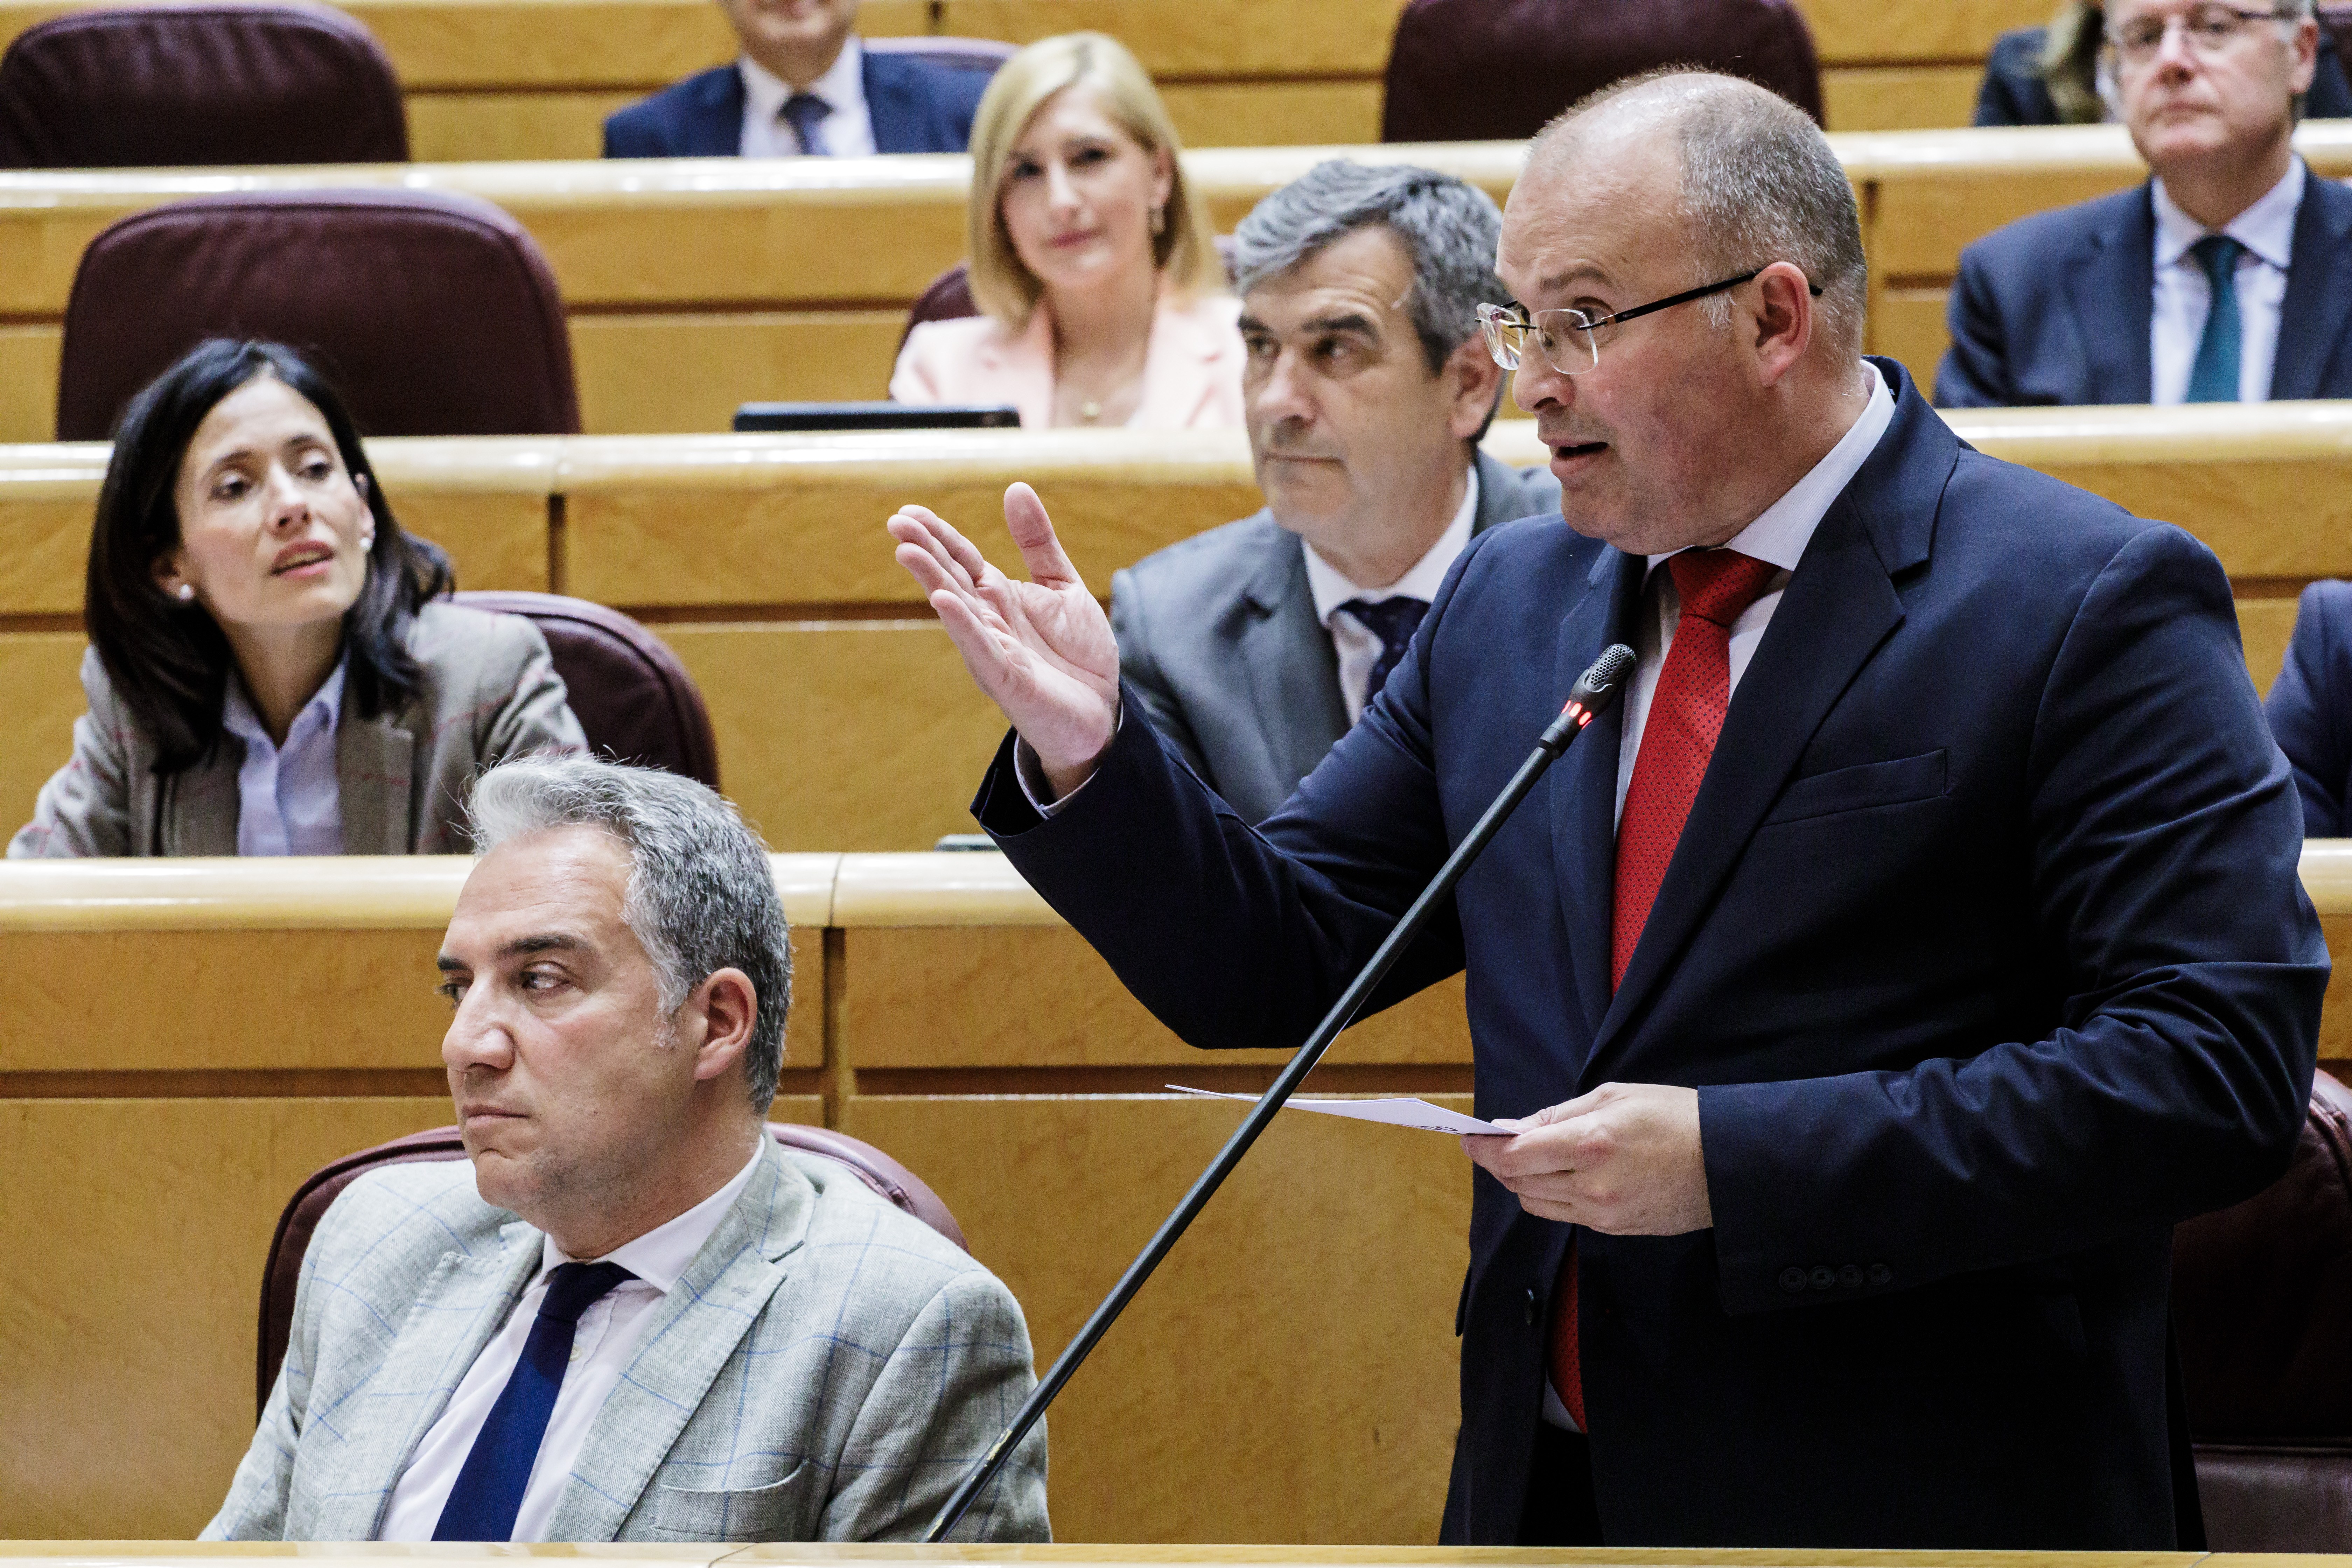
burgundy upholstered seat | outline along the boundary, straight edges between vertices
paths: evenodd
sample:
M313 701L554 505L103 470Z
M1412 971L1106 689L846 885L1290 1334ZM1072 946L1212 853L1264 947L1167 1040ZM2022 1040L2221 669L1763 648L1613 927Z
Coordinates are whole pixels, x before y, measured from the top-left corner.
M1665 65L1690 65L1744 77L1777 91L1820 121L1823 112L1819 63L1809 28L1793 0L1412 0L1400 19L1387 71L1382 141L1425 142L1526 138L1583 95L1629 75Z
M2173 1310L2208 1545L2225 1552L2352 1552L2352 1091L2323 1073L2315 1080L2304 1131L2288 1172L2278 1183L2245 1204L2180 1225L2175 1234Z
M130 397L198 342L213 335L279 341L315 357L339 386L365 436L576 434L580 420L561 293L535 242L509 216L486 201L455 194L390 189L243 194L195 198L138 213L108 226L84 251L65 311L57 433L60 441L105 438Z
M640 624L617 611L578 598L520 591L478 591L455 594L455 602L476 608L527 616L545 636L557 672L565 681L571 705L595 752L621 761L652 765L719 787L717 749L709 717L698 687L672 650Z
M402 99L391 63L367 30L345 14L325 7L221 4L78 11L40 21L19 35L0 59L0 168L43 168L404 162L409 157Z
M320 1221L341 1192L362 1173L397 1163L455 1161L465 1157L457 1128L446 1127L408 1135L338 1159L315 1173L299 1186L282 1215L268 1254L261 1293L257 1373L257 1413L265 1407L286 1352L303 1258ZM845 1166L870 1188L968 1252L968 1243L951 1214L930 1188L898 1162L867 1143L828 1130L797 1124L770 1122L767 1131L784 1147L828 1159Z

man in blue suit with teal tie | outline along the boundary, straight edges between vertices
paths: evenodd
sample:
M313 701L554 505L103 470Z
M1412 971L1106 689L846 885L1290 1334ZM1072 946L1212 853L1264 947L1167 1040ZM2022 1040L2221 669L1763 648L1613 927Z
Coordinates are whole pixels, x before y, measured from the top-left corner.
M2292 132L2313 79L2318 26L2308 0L2118 0L2106 8L2104 58L2135 144L2154 173L2150 182L2130 191L2020 220L1966 247L1948 309L1952 342L1936 380L1939 406L2263 401L2352 396L2352 191L2315 174L2293 153Z
M605 157L835 156L907 153L961 153L992 69L869 49L853 33L859 0L720 0L743 47L738 62L702 72L607 118L604 129Z
M1031 581L1012 581L942 519L908 507L889 530L978 682L1013 721L974 809L1012 862L1165 1024L1199 1047L1296 1047L1509 777L1599 651L1623 641L1638 655L1626 694L1527 797L1375 1001L1465 970L1478 1113L1516 1131L1465 1142L1476 1169L1460 1331L1463 1410L1443 1536L1458 1543L2166 1549L2200 1534L2182 1413L2167 1395L2170 1226L2273 1181L2300 1133L2329 962L2298 874L2299 809L2245 671L2226 576L2188 534L1964 447L1894 363L1860 354L1867 272L1851 186L1813 122L1751 83L1682 71L1614 87L1546 130L1508 199L1496 271L1517 298L1480 310L1561 479L1562 512L1490 528L1461 553L1381 694L1282 808L1255 828L1178 763L1119 676L1110 627L1024 486L1005 508Z

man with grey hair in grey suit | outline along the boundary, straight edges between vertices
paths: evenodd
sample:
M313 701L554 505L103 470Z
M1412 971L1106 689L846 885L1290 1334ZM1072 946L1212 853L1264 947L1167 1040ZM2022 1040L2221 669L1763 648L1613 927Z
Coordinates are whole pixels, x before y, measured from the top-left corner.
M1237 229L1233 264L1242 299L1246 421L1265 510L1163 550L1112 577L1112 617L1123 674L1162 740L1249 822L1266 818L1355 721L1397 664L1445 574L1473 536L1499 522L1558 510L1559 483L1546 469L1522 474L1477 450L1503 391L1502 374L1482 345L1475 306L1507 296L1493 271L1501 216L1491 197L1454 177L1411 166L1369 167L1334 159L1263 199Z
M537 1541L915 1541L1034 1385L1031 1347L1021 1310L1003 1286L963 1251L830 1163L783 1152L762 1129L779 1079L791 967L785 921L763 847L730 805L695 781L576 756L509 762L482 775L470 804L480 858L463 889L437 963L454 1015L442 1048L469 1163L384 1166L354 1181L323 1217L303 1259L288 1353L254 1439L206 1539ZM1042 1428L957 1529L962 1540L1048 1540Z

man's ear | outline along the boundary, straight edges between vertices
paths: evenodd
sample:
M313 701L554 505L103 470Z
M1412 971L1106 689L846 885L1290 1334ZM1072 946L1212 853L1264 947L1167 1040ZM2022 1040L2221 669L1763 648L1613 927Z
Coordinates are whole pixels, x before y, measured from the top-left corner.
M753 983L741 970L730 967L714 972L691 994L684 1005L680 1039L695 1048L695 1079L699 1082L719 1077L742 1058L751 1042L760 1006Z
M1486 349L1482 336L1475 333L1449 353L1439 374L1446 384L1449 433L1458 439L1475 439L1486 426L1496 407L1504 373Z
M1745 312L1745 322L1752 331L1751 345L1760 383L1767 387L1776 386L1803 358L1819 324L1817 302L1803 271L1789 262L1774 262L1757 277L1754 302Z

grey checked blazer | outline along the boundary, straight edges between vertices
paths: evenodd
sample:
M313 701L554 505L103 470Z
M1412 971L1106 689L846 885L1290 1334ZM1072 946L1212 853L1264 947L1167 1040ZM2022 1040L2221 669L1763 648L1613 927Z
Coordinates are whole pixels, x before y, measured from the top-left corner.
M499 760L546 749L584 750L586 743L541 632L529 619L436 602L425 605L411 627L407 645L429 676L426 691L405 708L364 720L352 710L349 686L337 731L337 757L344 848L350 854L463 853L463 804L475 776ZM237 849L243 742L226 735L208 760L172 775L154 773L155 748L131 721L94 649L86 653L81 673L89 710L75 722L75 753L39 792L34 819L9 842L8 857L235 856Z
M1212 789L1253 824L1273 814L1349 728L1331 637L1316 616L1301 540L1263 511L1157 552L1112 577L1112 619L1125 679L1144 706L1154 729ZM1480 493L1472 530L1559 510L1559 483L1545 468L1522 473L1482 453L1476 458Z
M763 1165L656 1312L627 1370L597 1416L547 1530L549 1541L911 1541L998 1435L1034 1383L1030 1342L1018 1303L986 1268L836 1165L768 1145ZM355 1541L373 1538L396 1480L472 1363L514 1307L541 1262L543 1233L478 1198L470 1163L385 1167L354 1181L323 1217L303 1261L288 1355L252 1444L205 1540ZM1047 1541L1043 1426L1037 1427L956 1530L958 1540Z

